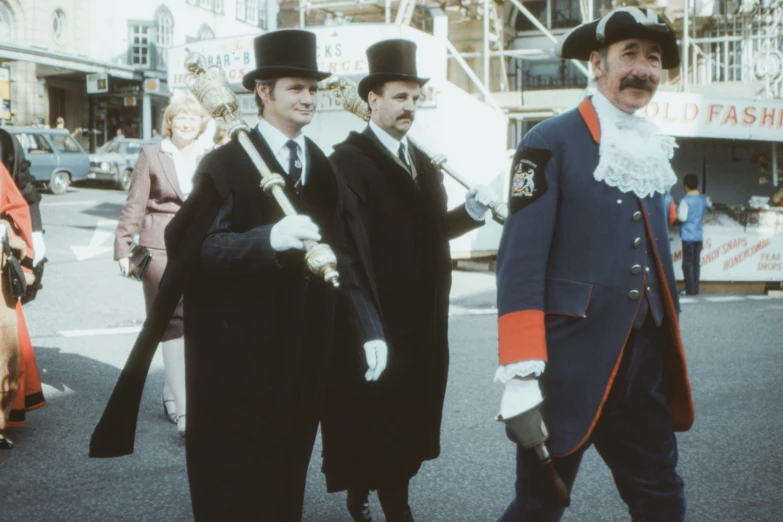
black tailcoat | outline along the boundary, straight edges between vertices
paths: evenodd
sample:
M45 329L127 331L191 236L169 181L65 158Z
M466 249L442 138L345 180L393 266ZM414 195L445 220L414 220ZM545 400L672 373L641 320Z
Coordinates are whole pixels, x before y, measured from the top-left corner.
M373 279L378 292L381 314L389 347L388 366L377 382L365 382L364 376L365 365L362 348L345 324L344 314L338 309L335 351L322 426L324 449L323 467L329 492L358 487L374 489L395 485L414 476L423 461L436 458L440 451L440 425L448 371L448 303L451 280L449 240L483 224L470 218L463 205L449 212L441 173L433 167L424 154L413 147L409 148L417 173L416 181L368 128L362 133L352 132L330 157L358 200L360 214L369 238L371 263L367 271Z
M165 232L169 263L152 309L92 439L90 455L94 457L112 457L131 453L139 400L150 361L162 332L161 315L168 319L180 295L184 293L187 392L188 396L186 455L195 520L300 520L306 470L316 433L332 338L333 312L340 295L306 269L301 252L272 253L256 268L235 270L205 269L201 246L230 196L231 231L241 234L278 221L284 216L275 202L260 192L260 175L235 139L202 159L192 193ZM318 223L325 241L337 251L341 276L348 270L341 252L350 249L367 252L361 221L355 215L355 196L345 188L322 152L308 139L307 152L310 166L303 196L298 196L289 182L285 190L296 207ZM254 131L250 137L272 172L284 172L264 140ZM226 255L238 260L252 246L240 241Z

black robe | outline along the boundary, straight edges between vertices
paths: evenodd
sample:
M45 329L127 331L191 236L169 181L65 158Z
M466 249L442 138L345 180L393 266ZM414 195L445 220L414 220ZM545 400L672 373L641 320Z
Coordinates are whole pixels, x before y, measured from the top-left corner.
M324 450L323 468L329 492L353 488L394 487L415 475L423 461L436 458L440 451L440 425L448 371L448 302L451 283L451 266L449 240L483 224L472 219L462 205L449 212L441 173L433 167L424 154L413 147L409 148L417 173L416 181L368 128L362 133L351 133L346 141L338 145L330 157L359 201L359 211L370 242L371 265L367 269L378 291L380 309L389 348L388 366L377 382L364 381L365 364L361 345L348 328L340 327L346 323L345 315L338 309L337 335L322 427Z
M253 248L245 241L237 241L238 252L226 251L227 260L214 266L231 266L231 270L205 268L202 245L230 201L231 232L241 234L279 221L283 216L276 203L259 190L260 177L236 139L206 156L200 164L192 193L165 232L169 263L150 313L91 442L91 457L111 457L131 453L139 400L150 361L163 328L161 316L170 317L179 295L184 293L187 392L188 396L186 451L192 503L196 520L245 520L300 521L307 466L316 434L331 343L335 303L341 301L336 291L306 269L302 252L272 253L260 260L256 268L236 264L244 248ZM289 181L285 191L296 207L319 224L324 240L336 250L342 277L367 248L361 222L355 215L355 198L337 178L324 154L308 139L307 150L310 166L303 196L298 196ZM254 131L250 137L272 171L283 172L264 140Z

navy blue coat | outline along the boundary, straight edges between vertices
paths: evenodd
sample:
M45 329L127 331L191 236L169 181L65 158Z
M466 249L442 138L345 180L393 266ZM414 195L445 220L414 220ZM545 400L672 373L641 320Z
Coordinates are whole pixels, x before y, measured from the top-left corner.
M549 447L556 456L574 452L588 439L607 397L647 285L645 271L631 270L634 265L645 266L645 245L651 244L653 264L661 284L658 292L664 312L663 324L670 334L666 347L667 396L675 430L688 430L693 422L693 407L677 316L679 307L661 193L642 199L594 179L593 173L598 164L600 133L597 116L588 98L578 108L537 125L521 141L512 167L509 203L510 215L505 225L497 259L500 364L537 359L548 361L542 385L545 396L543 413L551 433Z

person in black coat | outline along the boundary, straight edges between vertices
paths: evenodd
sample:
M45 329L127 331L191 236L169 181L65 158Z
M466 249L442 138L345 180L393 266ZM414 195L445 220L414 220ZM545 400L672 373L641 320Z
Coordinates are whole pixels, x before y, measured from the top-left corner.
M367 499L370 490L376 490L388 522L413 520L408 503L408 484L425 460L435 459L440 453L440 425L448 370L448 303L451 280L449 240L481 225L493 193L485 187L469 192L467 202L449 211L441 174L421 151L410 145L405 136L414 119L420 86L428 80L416 76L414 42L388 39L367 49L371 74L360 82L359 94L370 105L372 117L368 127L361 133L352 132L330 157L358 199L361 218L370 239L370 265L366 268L379 294L381 316L389 345L388 367L377 383L362 379L363 359L356 353L361 341L348 328L339 328L322 426L324 470L329 492L348 490L348 509L354 520L372 520ZM343 312L338 310L338 325L345 323Z
M316 81L329 75L316 70L314 33L290 30L267 33L255 39L258 68L245 76L242 84L256 92L261 119L249 138L271 171L284 174L288 199L306 215L288 216L259 187L260 175L236 139L205 156L196 172L193 191L165 232L169 262L150 314L152 326L143 330L140 339L163 333L155 313L163 307L173 310L173 288L184 294L187 408L186 460L195 521L244 520L292 522L301 521L307 467L316 435L333 336L333 310L338 302L351 311L351 324L369 356L370 378L378 378L383 369L386 347L374 295L361 268L367 240L355 209L355 197L346 189L322 151L300 131L314 117ZM136 395L138 384L131 376L141 367L129 361L123 373L132 385L119 384L90 444L92 457L116 456L132 450L132 430L127 415L129 390ZM324 240L337 254L341 286L339 292L307 270L302 251L304 239ZM131 360L147 363L136 343Z

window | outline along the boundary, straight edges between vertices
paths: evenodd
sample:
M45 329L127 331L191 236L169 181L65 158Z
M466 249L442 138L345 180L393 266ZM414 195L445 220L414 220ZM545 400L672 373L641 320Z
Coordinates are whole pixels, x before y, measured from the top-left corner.
M141 147L139 144L133 143L128 143L126 149L123 154L126 154L131 155L140 154Z
M13 14L4 2L0 1L0 42L9 42L13 40Z
M149 66L149 53L150 49L149 40L149 32L150 26L146 24L137 24L130 27L130 65Z
M224 14L224 0L187 0L187 4L203 8L218 14Z
M81 152L80 148L76 143L71 136L66 135L62 134L54 134L49 137L54 144L56 149L60 152L73 152L77 153Z
M197 40L210 40L215 39L215 33L207 24L203 24L199 29L197 35Z
M157 53L158 61L158 65L161 69L166 67L167 49L173 45L173 36L174 18L170 11L165 5L161 5L155 12L155 20L157 28L157 44L161 52Z
M45 153L52 153L51 147L41 135L33 134L20 134L18 137L20 141L26 149L28 154Z
M259 21L261 18L259 11L259 4L258 0L237 0L236 9L236 15L238 20L255 26L260 26Z
M54 40L58 43L62 43L65 31L66 21L65 13L60 9L58 9L53 12L52 17L52 33Z

